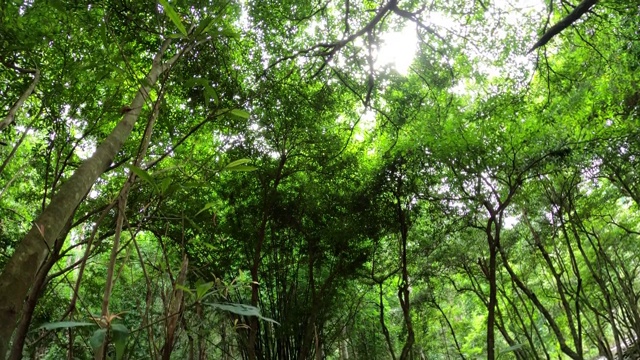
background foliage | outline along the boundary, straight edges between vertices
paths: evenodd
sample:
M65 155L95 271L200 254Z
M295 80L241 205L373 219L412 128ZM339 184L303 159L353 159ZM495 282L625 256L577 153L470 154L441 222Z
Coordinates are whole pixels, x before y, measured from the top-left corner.
M0 349L11 359L142 359L466 359L637 358L640 329L639 220L640 3L632 1L535 2L435 1L125 1L4 0L0 7L0 332ZM386 34L403 28L416 32L415 55L407 71L383 62ZM107 149L112 154L89 181L79 175ZM533 50L532 45L555 24L568 24L545 44ZM112 135L126 123L131 132L112 143ZM58 211L60 202L67 204L68 212Z

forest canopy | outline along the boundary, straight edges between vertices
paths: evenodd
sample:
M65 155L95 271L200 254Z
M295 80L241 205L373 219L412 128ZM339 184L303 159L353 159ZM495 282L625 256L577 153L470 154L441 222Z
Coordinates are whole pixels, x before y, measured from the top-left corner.
M337 359L640 359L640 2L616 0L474 0L157 0L2 0L0 8L0 359Z

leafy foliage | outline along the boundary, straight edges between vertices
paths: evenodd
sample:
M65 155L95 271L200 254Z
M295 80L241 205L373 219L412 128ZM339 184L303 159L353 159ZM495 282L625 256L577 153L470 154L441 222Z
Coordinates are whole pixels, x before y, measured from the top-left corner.
M638 6L629 2L582 2L575 9L560 1L527 7L506 2L458 1L183 1L5 1L0 9L0 309L0 356L60 358L383 359L534 359L632 356L639 346L640 320L639 256L640 62ZM408 70L383 62L391 33L405 29L416 33L414 58Z

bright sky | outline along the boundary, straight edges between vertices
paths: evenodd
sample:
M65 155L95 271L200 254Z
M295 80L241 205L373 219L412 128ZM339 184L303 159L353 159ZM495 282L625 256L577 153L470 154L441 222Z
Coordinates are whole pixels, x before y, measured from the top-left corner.
M410 24L406 24L404 28L400 31L394 32L390 32L382 36L382 42L376 63L376 66L380 67L389 64L393 64L395 70L401 74L406 75L417 51L417 44L418 40L416 34L415 27Z
M415 24L407 21L402 30L387 33L382 36L382 43L379 50L376 65L380 67L390 64L401 74L406 75L416 54L418 41ZM511 26L518 27L537 15L534 14L545 7L543 0L494 0L491 5L494 10L489 11L487 16L495 18L499 17L503 22ZM456 26L457 22L438 12L429 13L428 25L432 25L444 36L448 35L445 29L455 31L462 31ZM516 67L526 66L533 63L530 58L523 54L514 56L511 60L511 66ZM503 26L495 26L492 32L492 38L499 41L507 36ZM483 73L497 77L502 69L492 68L487 65L479 64ZM473 57L487 56L477 49L468 48L469 54Z

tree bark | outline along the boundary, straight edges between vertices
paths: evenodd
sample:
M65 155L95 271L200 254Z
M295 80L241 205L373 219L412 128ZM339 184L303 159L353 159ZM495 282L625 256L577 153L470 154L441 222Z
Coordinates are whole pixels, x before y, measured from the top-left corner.
M22 305L36 276L37 270L43 262L66 223L73 215L76 208L101 174L108 168L130 134L151 89L161 74L171 67L183 52L179 52L165 63L161 60L171 42L170 39L164 42L155 57L150 71L131 104L131 110L125 113L123 118L109 135L99 146L91 157L83 162L66 183L61 185L58 193L54 195L50 203L34 222L32 228L18 244L13 255L7 263L0 277L0 359L4 358L7 351L9 342L16 327L16 322L21 311Z
M47 282L47 273L60 258L60 252L62 249L66 236L71 229L71 222L67 221L67 226L62 233L55 245L53 251L41 268L38 272L36 278L22 309L22 316L15 332L15 338L9 356L9 360L19 360L23 358L22 354L30 323L39 297L41 293L46 286Z
M32 94L40 79L40 71L36 69L35 70L27 69L22 69L12 66L12 68L16 69L23 72L34 73L34 78L30 85L23 93L15 104L10 108L9 112L5 118L0 123L0 131L1 131L11 124L14 120L17 112L29 96Z

